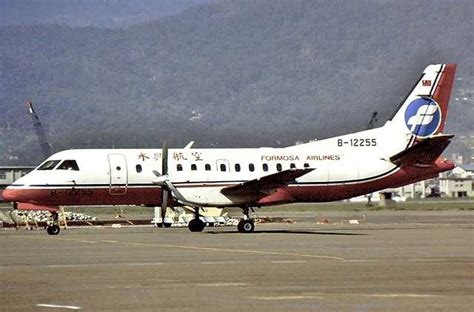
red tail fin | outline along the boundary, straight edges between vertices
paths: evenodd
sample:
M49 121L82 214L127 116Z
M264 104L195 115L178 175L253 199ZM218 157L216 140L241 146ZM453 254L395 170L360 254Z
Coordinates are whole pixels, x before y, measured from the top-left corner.
M438 129L438 133L443 133L444 129L446 123L448 111L448 106L455 75L456 68L456 64L447 64L444 69L439 82L436 87L433 93L433 98L439 105L441 109L441 113L442 118L441 123Z

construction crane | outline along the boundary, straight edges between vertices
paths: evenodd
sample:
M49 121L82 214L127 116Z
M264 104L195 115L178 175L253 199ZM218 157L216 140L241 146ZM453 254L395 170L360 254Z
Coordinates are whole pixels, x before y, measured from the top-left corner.
M368 124L367 125L367 129L371 129L375 127L376 122L378 121L377 117L378 113L377 111L374 111Z
M44 158L48 158L52 153L51 151L51 147L46 138L46 134L42 125L33 107L32 101L27 99L26 104L28 108L29 112L29 113L32 119L35 132L39 142L41 149Z

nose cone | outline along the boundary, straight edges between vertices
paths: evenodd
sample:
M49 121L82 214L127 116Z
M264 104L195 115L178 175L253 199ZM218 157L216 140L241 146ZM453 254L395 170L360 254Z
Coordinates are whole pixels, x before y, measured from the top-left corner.
M7 188L3 190L2 195L3 200L7 202L16 202L23 201L26 199L25 198L23 190L20 190L14 189L7 187Z
M12 189L11 189L7 187L2 193L1 196L5 202L13 202L18 201L18 190Z

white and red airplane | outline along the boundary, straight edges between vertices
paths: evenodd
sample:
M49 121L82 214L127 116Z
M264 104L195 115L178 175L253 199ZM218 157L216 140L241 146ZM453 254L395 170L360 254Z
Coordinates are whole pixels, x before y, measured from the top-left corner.
M195 217L189 224L190 231L202 231L206 225L199 219L199 209L203 207L237 207L243 209L244 217L238 225L239 232L253 232L254 224L248 212L255 207L301 202L323 202L340 200L388 188L397 187L434 177L441 172L453 169L455 164L441 156L453 135L443 134L456 64L438 64L428 66L394 115L381 127L331 138L283 148L229 148L193 149L191 143L183 149L168 149L165 143L162 149L95 149L62 151L53 155L34 170L5 189L2 198L13 203L17 209L36 209L52 211L56 218L59 206L78 205L138 205L170 207L185 206L195 209ZM47 228L49 234L59 234L58 222L53 222Z

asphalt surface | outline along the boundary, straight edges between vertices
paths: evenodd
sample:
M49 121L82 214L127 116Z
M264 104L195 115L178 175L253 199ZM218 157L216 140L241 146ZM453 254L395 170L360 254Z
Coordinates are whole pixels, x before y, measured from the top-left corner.
M456 211L451 212L371 212L357 225L346 224L342 215L325 213L334 220L331 224L317 224L318 214L308 214L307 222L268 224L258 224L254 234L240 234L232 227L206 229L204 233L190 233L184 228L159 229L150 227L102 228L75 228L64 230L57 236L48 236L44 231L0 230L0 311L55 311L79 309L90 311L357 311L474 311L474 211Z

